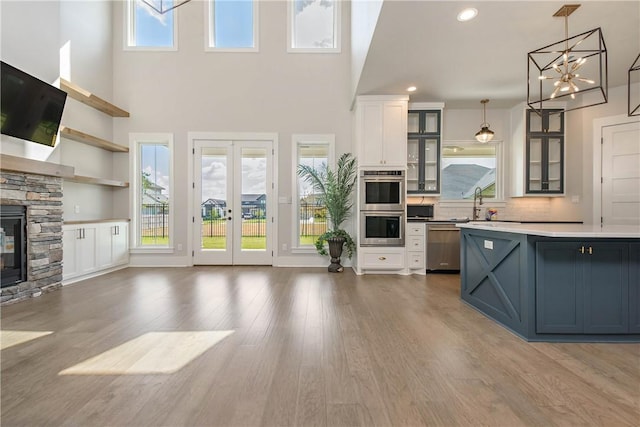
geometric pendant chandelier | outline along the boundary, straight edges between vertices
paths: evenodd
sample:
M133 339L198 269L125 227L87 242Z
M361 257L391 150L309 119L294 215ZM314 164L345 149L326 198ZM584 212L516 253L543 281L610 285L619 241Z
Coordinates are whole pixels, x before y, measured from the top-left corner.
M634 62L628 71L628 116L639 116L640 114L640 53L636 58Z
M568 111L608 103L608 76L607 51L601 29L597 28L571 37L568 36L568 17L581 5L573 4L563 6L552 16L564 18L565 28L565 39L528 53L528 61L527 74L528 81L527 92L527 103L531 109L538 111L542 109L544 102L557 100L566 103L565 111Z
M163 14L169 11L190 1L191 0L141 0L146 4L157 12Z

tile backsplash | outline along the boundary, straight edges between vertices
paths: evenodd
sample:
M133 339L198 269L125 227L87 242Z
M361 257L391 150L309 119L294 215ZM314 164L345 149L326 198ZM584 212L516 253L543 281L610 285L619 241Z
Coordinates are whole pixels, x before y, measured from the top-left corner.
M545 221L550 221L556 219L552 217L551 210L551 198L542 197L538 198L510 198L505 201L496 203L487 202L480 206L480 219L484 219L487 209L492 208L497 210L497 220ZM434 198L410 197L406 200L408 204L434 204L434 217L438 219L461 218L471 218L472 214L472 203L459 204L454 202L441 202Z

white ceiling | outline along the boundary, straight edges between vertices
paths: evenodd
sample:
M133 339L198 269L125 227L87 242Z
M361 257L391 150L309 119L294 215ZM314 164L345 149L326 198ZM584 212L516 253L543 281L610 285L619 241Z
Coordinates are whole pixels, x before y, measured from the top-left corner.
M563 5L571 2L552 1L413 1L385 0L357 90L357 95L384 94L407 94L406 88L413 85L419 89L411 94L411 101L444 101L447 106L457 108L480 108L480 100L488 97L491 101L491 106L507 108L526 100L527 82L527 53L565 38L564 19L552 16ZM640 0L626 1L583 1L580 6L569 18L569 37L601 26L607 50L610 87L626 85L628 69L640 52ZM464 7L474 7L480 12L474 20L464 23L458 22L456 16Z

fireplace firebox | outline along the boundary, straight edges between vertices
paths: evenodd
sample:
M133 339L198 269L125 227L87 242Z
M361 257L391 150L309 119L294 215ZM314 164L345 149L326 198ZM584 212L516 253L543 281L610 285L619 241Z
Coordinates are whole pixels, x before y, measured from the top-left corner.
M26 206L4 205L0 207L0 244L1 286L2 288L15 285L26 280Z

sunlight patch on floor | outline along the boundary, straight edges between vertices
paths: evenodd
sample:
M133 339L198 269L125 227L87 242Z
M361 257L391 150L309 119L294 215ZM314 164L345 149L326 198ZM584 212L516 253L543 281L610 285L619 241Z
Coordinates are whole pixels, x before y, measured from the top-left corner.
M145 334L60 372L59 375L127 375L168 374L175 373L235 331L192 331L170 332L150 332Z
M28 331L6 330L0 330L0 351L10 347L30 341L53 333L53 331Z

